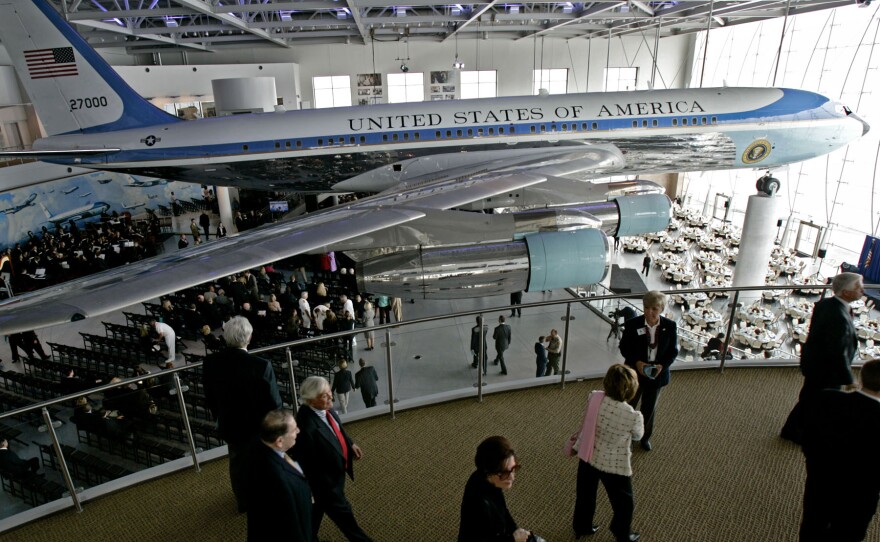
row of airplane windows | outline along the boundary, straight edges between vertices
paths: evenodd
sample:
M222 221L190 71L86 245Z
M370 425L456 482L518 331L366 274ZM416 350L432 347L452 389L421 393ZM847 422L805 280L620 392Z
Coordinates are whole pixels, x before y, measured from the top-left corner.
M489 128L467 129L447 130L443 131L439 130L435 131L435 139L470 137L476 136L481 137L485 135L494 136L497 131L493 126ZM405 132L401 133L382 134L382 142L392 142L413 140L417 141L421 139L421 132ZM331 137L327 139L327 146L366 144L366 135L359 136L349 136L347 144L345 136L341 136L337 138ZM690 125L700 125L717 124L717 117L705 117L694 117L690 119ZM560 123L559 128L560 132L578 131L578 123ZM547 133L547 124L529 125L530 133ZM598 130L598 122L580 123L580 131ZM303 148L303 140L297 140L293 143L289 140L283 142L284 148L289 149L294 146L298 149ZM498 135L516 134L516 127L512 125L506 131L505 127L497 127ZM649 127L648 120L635 120L631 122L633 128L638 128L640 123L643 128ZM316 148L325 146L323 137L316 140ZM681 126L689 126L689 119L685 117L681 119ZM672 118L672 126L679 126L679 118ZM658 119L652 119L650 127L658 127ZM553 122L550 126L551 133L557 131L557 125ZM282 141L276 141L274 145L275 149L281 149ZM249 145L243 145L243 151L249 151Z

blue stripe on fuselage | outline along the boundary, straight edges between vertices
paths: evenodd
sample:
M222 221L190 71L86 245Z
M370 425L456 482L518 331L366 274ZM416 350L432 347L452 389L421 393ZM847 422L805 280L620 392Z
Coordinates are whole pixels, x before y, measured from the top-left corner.
M540 137L545 140L548 134L556 133L561 135L578 133L601 132L603 137L627 136L634 129L640 130L639 136L650 136L651 129L660 128L679 129L684 133L692 127L725 126L760 119L764 121L796 120L804 113L811 112L815 115L829 99L811 92L792 89L782 89L784 96L770 104L750 111L719 114L705 113L659 117L653 116L583 119L559 121L466 125L454 128L431 128L415 130L399 130L366 134L350 133L300 138L291 138L169 148L128 150L105 156L115 162L150 162L211 156L216 158L278 153L329 150L342 153L363 152L362 146L426 143L434 141L452 141L465 146L491 142L498 137ZM108 163L100 156L80 158L76 163L82 165ZM528 145L528 138L521 142ZM439 148L437 152L447 152Z

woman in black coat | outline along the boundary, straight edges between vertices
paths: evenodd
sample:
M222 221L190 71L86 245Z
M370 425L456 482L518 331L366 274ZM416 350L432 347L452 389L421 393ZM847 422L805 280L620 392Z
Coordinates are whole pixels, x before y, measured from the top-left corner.
M527 542L531 534L528 530L518 528L508 510L503 492L512 486L519 465L511 444L504 436L494 436L486 439L478 446L475 458L476 469L467 482L461 506L461 518L458 542Z

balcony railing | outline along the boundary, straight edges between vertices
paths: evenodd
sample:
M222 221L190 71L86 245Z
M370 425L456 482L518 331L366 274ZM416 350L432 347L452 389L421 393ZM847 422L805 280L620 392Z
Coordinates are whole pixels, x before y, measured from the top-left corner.
M34 426L46 434L36 443L45 475L29 477L0 473L4 490L24 502L0 521L0 532L70 506L82 511L82 503L112 491L185 468L200 469L200 462L222 456L226 451L205 404L200 375L202 364L198 356L189 356L187 365L144 376L137 376L16 408L14 396L47 397L44 385L54 362L30 362L23 377L7 374L6 387L22 394L0 392L0 432L1 437L24 444L19 435L33 432ZM395 358L395 340L418 345L420 340L461 326L455 319L507 311L511 307L497 307L429 317L368 328L377 336L376 347L384 352L384 381L380 383L380 397L386 399L384 405L350 412L345 417L349 421L384 415L394 417L397 411L471 396L481 402L486 394L541 385L557 385L564 388L568 380L602 377L605 365L596 365L580 338L589 326L607 325L610 330L611 314L624 306L641 307L639 294L614 295L599 286L572 291L574 298L519 305L527 314L521 319L541 318L546 326L547 310L564 309L560 334L564 338L561 375L488 383L480 370L474 373L449 364L420 365L416 372L408 361ZM669 290L670 302L693 300L689 311L678 316L681 353L674 369L715 368L722 372L726 365L796 365L799 341L804 339L806 322L794 315L805 306L791 294L804 286L788 285L721 289ZM284 402L290 409L298 408L297 383L310 374L331 375L334 358L348 357L346 338L359 338L366 330L362 328L250 350L273 361ZM124 399L150 402L147 419L129 419L92 413L97 418L62 424L57 415L71 408L79 398L113 390ZM715 333L725 334L723 351L731 350L733 361L726 356L703 358L700 350ZM755 304L752 319L749 305L739 300L749 298L760 301L763 292L778 292L763 297L773 300L773 305ZM708 315L714 299L720 318L687 318L691 312ZM749 337L772 336L772 341L756 345ZM872 355L873 341L864 336L866 353ZM95 372L107 371L107 361L95 363ZM829 286L811 285L810 290L824 294ZM436 389L439 380L449 383L446 389ZM489 353L477 353L484 360ZM793 344L794 355L786 346Z

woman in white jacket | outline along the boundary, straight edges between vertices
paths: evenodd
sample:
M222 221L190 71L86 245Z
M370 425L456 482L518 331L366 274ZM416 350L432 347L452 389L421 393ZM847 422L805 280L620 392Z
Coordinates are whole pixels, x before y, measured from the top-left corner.
M622 364L615 364L609 368L603 382L604 392L598 390L591 393L581 430L570 438L573 443L571 454L579 457L576 500L573 521L573 527L577 538L595 533L600 527L593 523L599 481L605 486L613 512L610 529L618 542L633 542L639 539L640 535L631 531L634 503L631 479L631 442L642 437L644 426L642 414L626 403L634 397L638 388L638 379L634 370Z

